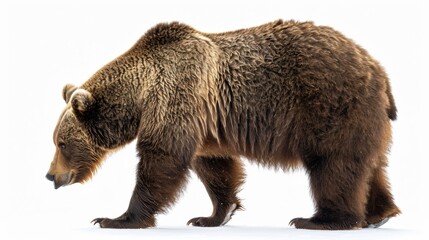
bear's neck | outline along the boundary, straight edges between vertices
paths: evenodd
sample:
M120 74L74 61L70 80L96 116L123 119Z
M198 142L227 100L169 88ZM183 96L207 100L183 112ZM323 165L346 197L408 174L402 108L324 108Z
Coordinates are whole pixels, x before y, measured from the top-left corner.
M92 93L97 103L92 115L85 123L89 130L89 134L96 144L107 149L116 149L130 142L136 138L138 129L140 124L141 110L138 102L143 90L143 80L142 76L143 68L139 59L123 59L119 58L106 66L97 73L81 87Z

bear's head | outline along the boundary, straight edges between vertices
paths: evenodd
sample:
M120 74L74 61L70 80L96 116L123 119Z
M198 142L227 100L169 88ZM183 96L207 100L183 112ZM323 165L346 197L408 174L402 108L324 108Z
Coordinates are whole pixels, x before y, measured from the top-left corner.
M106 154L108 150L97 145L90 136L89 129L85 121L85 117L89 114L95 103L95 100L90 92L86 90L78 88L69 84L63 88L63 97L67 105L60 117L60 118L54 131L53 140L56 147L56 151L49 170L46 176L48 179L54 182L55 189L78 182L82 183L90 178Z

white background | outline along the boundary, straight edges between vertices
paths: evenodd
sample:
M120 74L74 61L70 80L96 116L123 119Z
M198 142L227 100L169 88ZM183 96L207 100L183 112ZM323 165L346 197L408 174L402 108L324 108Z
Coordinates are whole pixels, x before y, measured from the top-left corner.
M204 4L199 1L157 1L153 4L142 1L78 1L61 4L57 1L15 1L11 4L2 3L1 7L0 130L0 178L0 239L7 239L125 239L200 239L204 238L249 239L306 239L415 239L429 234L419 231L428 225L427 188L428 157L423 151L428 148L428 114L427 79L422 76L427 70L428 19L423 17L429 9L416 1L263 1L257 2L219 1ZM382 63L390 77L394 96L399 110L399 119L393 123L394 136L388 171L396 201L403 213L379 229L332 232L297 230L287 225L293 217L309 217L314 213L307 178L303 171L285 173L246 164L247 180L240 195L246 210L236 214L226 227L205 229L185 226L191 217L211 215L211 204L203 186L194 174L179 202L165 215L158 216L158 227L153 229L135 230L105 230L89 224L92 219L98 217L117 217L125 211L134 185L137 159L134 143L109 157L92 181L54 190L53 184L44 178L54 154L52 133L64 103L61 96L62 87L67 83L80 85L102 66L125 51L151 27L160 22L179 21L206 32L220 32L259 25L279 18L312 21L319 25L328 25L342 32L365 48Z

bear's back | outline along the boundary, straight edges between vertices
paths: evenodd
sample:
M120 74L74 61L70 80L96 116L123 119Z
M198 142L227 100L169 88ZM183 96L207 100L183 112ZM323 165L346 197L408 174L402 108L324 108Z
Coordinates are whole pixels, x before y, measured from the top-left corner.
M257 27L224 33L207 35L222 50L218 83L219 105L220 111L225 111L228 118L219 120L218 128L223 142L233 142L237 147L239 152L246 152L248 156L261 159L275 155L283 155L288 151L291 156L298 155L303 145L311 145L326 139L330 142L339 135L338 129L348 126L351 132L362 130L362 124L369 124L363 116L376 115L376 110L384 113L387 103L383 101L387 82L387 78L382 68L360 47L351 40L329 27L317 26L310 22L301 23L293 21L284 22L280 20ZM373 104L374 112L368 113L366 107ZM305 143L300 140L305 139Z

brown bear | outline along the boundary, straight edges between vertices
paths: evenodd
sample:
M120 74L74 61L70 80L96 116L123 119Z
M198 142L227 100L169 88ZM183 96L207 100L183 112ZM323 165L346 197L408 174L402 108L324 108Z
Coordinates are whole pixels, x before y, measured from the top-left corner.
M63 98L67 104L61 115L53 136L56 152L47 177L54 182L56 188L88 180L107 154L136 139L139 159L136 185L127 210L118 219L97 218L92 221L104 228L143 228L155 226L155 215L166 211L177 199L186 183L191 168L196 173L205 186L213 204L212 216L193 218L187 223L196 226L218 226L227 223L235 211L241 207L237 194L244 180L243 167L239 156L243 156L262 165L286 170L304 167L308 173L316 210L312 218L295 218L289 223L297 228L314 229L350 229L381 225L401 212L393 201L385 171L387 164L387 154L391 140L391 121L396 118L396 108L385 71L363 48L330 27L316 26L311 22L278 21L256 27L215 34L201 32L178 22L158 24L142 36L132 48L102 68L80 87L66 85L63 90Z

